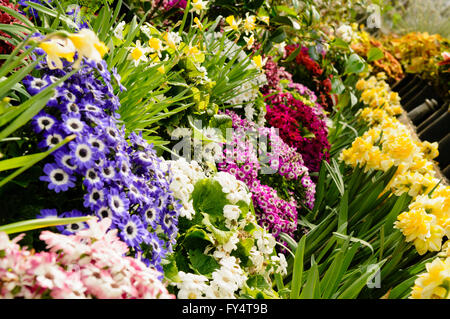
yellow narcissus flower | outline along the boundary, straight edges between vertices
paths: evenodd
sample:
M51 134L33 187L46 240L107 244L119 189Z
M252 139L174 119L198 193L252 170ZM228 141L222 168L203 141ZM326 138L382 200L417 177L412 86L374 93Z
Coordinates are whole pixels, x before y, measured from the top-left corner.
M208 1L198 0L192 0L191 4L192 6L191 12L192 11L193 11L200 15L201 11L205 10L208 4Z
M252 61L253 65L260 70L263 68L267 60L267 58L263 59L261 55L255 55L254 57L253 55Z
M203 26L199 19L197 18L199 17L195 17L194 19L194 23L195 23L197 28L201 31L203 30Z
M425 209L419 208L420 209L415 209L402 213L397 217L397 221L394 223L394 227L400 230L404 235L407 242L415 241L416 239L420 239L425 240L426 238L431 236L431 226L434 221L433 216L426 213Z
M38 46L45 51L47 55L46 59L49 69L62 69L63 65L61 59L62 58L66 59L68 62L72 62L75 54L75 48L71 41L66 38L59 37L55 37L47 41L41 42Z
M181 38L177 33L171 32L166 32L165 34L164 32L163 38L168 47L169 47L174 50L178 49L177 48L177 45L181 42Z
M153 37L151 37L148 41L148 43L149 47L152 52L156 52L159 56L161 53L162 48L163 50L162 42L159 38Z
M386 141L383 145L383 149L389 156L395 160L399 161L407 161L412 160L413 156L417 150L417 148L410 136L397 134L392 134Z
M363 79L359 79L356 84L355 86L357 90L362 91L367 88L366 87L367 82Z
M450 283L450 258L448 257L444 259L436 258L430 263L425 264L427 272L419 275L415 282L410 298L415 299L450 299L450 293L449 289Z
M225 20L228 25L229 26L225 26L224 31L226 32L230 31L234 31L239 32L239 26L241 21L239 18L237 21L233 15L229 15Z
M140 40L137 40L135 46L133 47L128 47L129 52L128 59L133 61L136 67L142 60L144 62L148 62L148 59L146 55L149 51L150 49L146 47L141 46Z
M193 57L201 53L201 52L197 46L195 45L193 46L189 45L184 48L184 54L189 57Z
M108 49L104 43L98 39L97 35L91 30L87 29L82 29L77 33L68 34L68 38L71 40L77 51L79 56L75 63L75 67L79 66L83 57L96 61L100 61L103 57L108 51Z
M439 154L438 147L439 147L438 142L435 142L431 143L427 141L425 141L421 143L421 148L423 155L424 153L425 158L430 159L430 160L435 158L440 155Z
M243 24L244 29L246 34L250 33L255 29L256 25L256 17L253 15L249 15L248 11L246 14L246 17Z
M253 34L249 37L244 36L244 40L246 41L246 45L248 49L251 49L253 47L254 41L254 36Z

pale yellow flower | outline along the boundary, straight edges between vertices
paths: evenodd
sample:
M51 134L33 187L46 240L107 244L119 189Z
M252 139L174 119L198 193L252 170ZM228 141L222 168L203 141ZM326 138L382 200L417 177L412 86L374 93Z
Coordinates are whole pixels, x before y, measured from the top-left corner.
M68 62L72 62L76 51L74 46L70 40L66 38L59 37L55 37L47 41L41 42L38 46L45 51L47 55L46 59L49 69L62 69L63 65L61 59L62 58L66 59Z
M239 20L238 18L237 21L233 15L229 15L225 20L228 25L224 27L224 32L233 31L239 32L239 26L241 22L240 18Z
M98 39L97 35L91 30L87 29L82 29L77 33L69 34L68 38L71 40L76 49L79 56L76 62L75 61L75 66L78 66L81 61L83 57L96 61L101 61L103 57L108 51L108 49L104 43Z

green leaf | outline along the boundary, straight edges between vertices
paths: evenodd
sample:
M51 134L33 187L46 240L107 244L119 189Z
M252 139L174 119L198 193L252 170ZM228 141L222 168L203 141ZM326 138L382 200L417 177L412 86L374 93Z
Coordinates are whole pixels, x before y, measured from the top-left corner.
M372 62L383 58L384 56L384 54L382 50L376 47L373 47L368 51L367 56L367 60L368 62Z
M319 277L319 273L317 264L314 259L314 257L311 257L311 265L304 289L302 291L301 296L300 294L299 299L315 299L319 297L320 287Z
M211 256L205 254L199 249L195 249L197 250L190 250L188 256L189 254L189 260L191 264L192 269L198 271L200 274L208 276L209 275L213 272L220 267L220 266L216 260Z
M228 202L220 184L216 181L212 179L207 178L199 181L195 184L193 192L192 191L193 206L196 212L203 212L213 216L219 217L223 217L223 208Z
M300 290L302 285L303 269L303 262L305 247L306 236L303 236L300 240L298 244L295 256L293 270L293 274L291 288L290 299L297 299L299 298Z
M362 58L358 55L358 54L355 53L351 54L346 63L345 67L344 74L350 74L354 73L356 74L360 73L365 70L366 64Z
M2 226L0 226L0 232L5 232L6 234L10 234L27 231L35 229L43 228L52 226L63 225L82 222L97 218L94 216L83 216L81 217L59 218L51 218L35 219L23 221L18 222Z

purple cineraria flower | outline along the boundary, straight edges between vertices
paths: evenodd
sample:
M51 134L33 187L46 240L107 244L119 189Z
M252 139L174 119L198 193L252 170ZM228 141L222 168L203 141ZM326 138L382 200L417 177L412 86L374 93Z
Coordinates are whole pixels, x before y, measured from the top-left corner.
M99 188L103 187L104 183L99 173L97 168L93 167L92 167L88 169L87 169L85 174L85 178L83 182L83 184L88 188L86 189L90 190L93 188Z
M144 206L144 207L141 211L142 220L143 220L145 226L147 227L149 226L153 228L156 228L158 224L157 223L160 219L160 210L154 206L147 204L149 205Z
M107 196L108 200L108 203L112 210L114 214L119 216L123 216L127 215L129 207L130 202L125 193L124 192L120 192L117 188L113 187L115 188L111 188Z
M39 219L52 218L58 218L58 214L56 209L42 209L38 215L35 217Z
M35 78L29 75L27 75L22 81L26 88L29 93L33 95L37 94L48 86L50 84L43 78Z
M114 162L106 161L105 161L101 167L100 170L100 174L102 178L105 182L110 182L115 178L116 174L116 170L114 165Z
M63 114L62 117L63 122L62 129L68 134L82 134L87 130L86 125L81 119L81 118L80 114L74 113L69 113L67 114Z
M39 133L43 131L49 132L50 131L54 128L57 121L55 117L44 112L45 111L41 111L33 118L32 123L35 133Z
M58 144L64 140L65 135L57 130L49 132L45 132L43 135L43 140L37 145L41 148L45 149L49 149L54 147Z
M94 166L95 160L99 157L96 151L91 145L85 138L81 138L78 140L76 140L69 143L70 148L72 153L74 164L81 168L90 168L93 164Z
M148 235L148 231L145 228L140 219L137 215L131 215L127 214L122 218L118 224L119 231L119 235L129 246L134 247L139 247L141 243L145 240Z
M83 202L84 207L89 208L103 207L106 203L106 196L107 198L106 189L92 187L89 192L85 194L84 199L84 204Z
M170 191L167 168L162 169L153 146L143 139L141 134L132 133L127 139L124 127L118 127L119 114L115 111L121 106L118 97L113 93L111 83L113 76L108 76L106 62L96 64L83 62L85 66L65 81L55 90L58 92L41 112L33 118L32 127L38 133L39 146L45 148L55 146L68 135L76 135L75 139L53 152L53 162L44 164L44 173L41 180L48 183L48 188L60 193L72 188L75 195L74 200L57 203L66 211L65 216L78 216L95 215L102 219L107 217L112 219L111 229L118 229L129 246L131 255L139 252L139 258L145 258L151 266L162 270L160 263L162 258L170 251L177 234L178 214L180 207ZM54 82L72 69L68 63L64 63L64 69L49 70L44 60L39 71L44 74L40 83L38 78L30 77L24 80L25 87L35 94L40 91L39 87ZM68 228L61 226L59 230L67 234L83 228L85 224L81 223ZM77 208L84 206L85 212L74 210L73 204Z
M116 223L117 219L113 213L110 207L106 205L103 205L97 208L95 213L97 217L101 218L99 219L109 218L113 221L114 225Z
M88 225L84 222L77 222L79 223L75 223L64 225L56 226L57 228L62 234L67 235L71 235L81 230L88 228ZM86 215L76 209L73 210L68 212L61 213L61 217L67 218L74 217L81 217Z
M74 165L73 157L68 150L68 148L64 147L59 149L54 153L54 156L57 164L69 173L70 173L74 172L77 168L78 167L75 163Z
M40 177L40 180L48 182L48 188L55 191L57 194L61 191L66 191L70 188L75 187L75 184L76 178L70 174L60 167L54 164L46 164L44 167L44 172L46 175Z

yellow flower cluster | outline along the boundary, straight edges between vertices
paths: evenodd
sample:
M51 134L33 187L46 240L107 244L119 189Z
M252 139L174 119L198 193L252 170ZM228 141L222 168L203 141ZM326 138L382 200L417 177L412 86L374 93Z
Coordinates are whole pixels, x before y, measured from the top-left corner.
M371 76L367 79L361 79L357 82L356 87L358 90L362 91L361 96L361 100L372 108L380 108L386 111L390 116L401 114L402 112L402 108L400 102L400 98L397 92L393 92L386 81L384 81L386 78L385 73L381 72L375 76Z
M435 259L430 263L425 264L427 272L420 274L416 280L410 298L413 299L450 299L450 241L447 241L443 248L443 252Z
M367 171L371 169L385 171L389 170L394 165L398 169L386 188L398 196L406 193L413 198L408 211L400 213L394 226L402 232L407 242L412 242L420 255L424 254L429 251L437 252L441 250L442 241L445 236L450 237L450 186L438 185L440 181L434 177L435 173L432 160L438 156L438 143L422 142L413 138L408 127L401 123L394 115L400 113L394 110L399 107L401 113L401 106L396 95L391 92L389 87L382 79L382 74L358 81L357 89L362 90L361 100L370 106L363 109L358 113L358 117L369 125L369 130L354 140L350 148L343 150L340 157L345 163L354 167L358 165ZM378 87L382 93L378 96Z
M445 186L439 185L435 191L430 195L418 195L415 199L409 206L409 211L401 213L398 217L394 227L401 230L404 235L407 242L413 242L419 254L422 255L429 251L437 252L441 250L442 241L444 236L450 236L450 188Z

